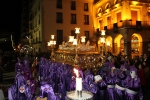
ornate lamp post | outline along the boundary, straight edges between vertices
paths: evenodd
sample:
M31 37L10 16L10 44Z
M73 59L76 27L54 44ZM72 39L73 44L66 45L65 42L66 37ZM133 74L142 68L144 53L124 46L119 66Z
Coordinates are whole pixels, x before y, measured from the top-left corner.
M54 51L56 43L55 39L54 41L54 36L56 35L51 35L51 39L48 43L48 47L50 47L52 51L51 54L50 58L52 59L50 60L55 60L54 55Z
M76 53L74 61L74 65L76 66L79 65L79 61L78 50L78 35L80 32L80 28L76 27L78 28L75 28L75 32L77 36L75 40L74 38L73 45L77 46L75 48L75 53Z
M102 60L102 64L104 62L104 58L105 46L105 30L101 30L101 38L100 36L101 48L100 49L101 51L100 55Z
M100 41L102 45L101 48L101 56L105 56L103 55L105 50L104 51L105 47L105 30L101 30L101 34Z

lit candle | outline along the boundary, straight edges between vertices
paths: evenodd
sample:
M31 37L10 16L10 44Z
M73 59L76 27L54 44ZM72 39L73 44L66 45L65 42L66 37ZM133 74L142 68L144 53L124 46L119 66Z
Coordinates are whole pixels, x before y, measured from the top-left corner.
M52 45L50 43L50 41L46 43L48 43L48 46Z
M105 38L103 37L100 38L101 43L105 43Z
M80 28L76 27L75 29L75 33L78 34L80 33Z
M82 91L82 78L80 77L79 76L78 70L74 68L74 71L76 75L76 91Z
M103 35L105 35L105 30L101 30L101 35L105 36Z
M51 39L54 39L54 36L56 35L51 35Z
M77 39L74 39L73 44L73 45L77 45Z
M54 44L53 43L53 41L50 41L50 45Z
M85 40L86 36L81 36L81 41L82 43L86 41Z
M74 36L69 36L69 42L73 42L74 40Z
M54 41L54 45L56 45L56 41Z

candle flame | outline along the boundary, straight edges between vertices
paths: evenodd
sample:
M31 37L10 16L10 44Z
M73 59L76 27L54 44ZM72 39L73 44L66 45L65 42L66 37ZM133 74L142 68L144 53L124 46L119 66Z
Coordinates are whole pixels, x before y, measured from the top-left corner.
M74 73L75 73L77 77L79 77L78 70L74 68Z

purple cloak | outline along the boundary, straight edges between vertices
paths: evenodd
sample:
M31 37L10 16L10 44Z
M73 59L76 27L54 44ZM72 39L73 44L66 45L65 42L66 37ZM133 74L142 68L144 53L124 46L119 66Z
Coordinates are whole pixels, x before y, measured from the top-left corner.
M117 77L116 76L114 73L110 73L106 78L107 89L106 90L106 100L115 100L114 97L114 90L116 82Z
M115 98L114 96L115 100L125 100L125 88L127 83L125 79L126 79L127 75L126 77L125 71L120 70L122 71L118 72L117 77L116 83L114 91Z
M10 88L9 86L8 93L8 99L11 100L16 100L16 89L17 91L16 86L14 83Z
M138 100L140 99L138 98L143 99L143 95L141 90L140 79L138 77L134 78L129 77L125 80L127 81L127 85L126 88L127 88L125 92L126 100Z
M107 86L105 82L105 81L102 80L96 83L97 84L97 88L98 88L97 92L94 96L94 100L106 100L106 92Z

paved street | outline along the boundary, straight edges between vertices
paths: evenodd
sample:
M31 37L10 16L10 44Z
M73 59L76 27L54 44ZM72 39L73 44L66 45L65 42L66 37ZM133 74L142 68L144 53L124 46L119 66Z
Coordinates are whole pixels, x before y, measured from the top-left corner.
M4 80L3 81L4 85L3 83L4 89L4 93L6 100L7 100L8 95L8 91L7 91L9 87L13 84L14 80L15 74L14 72L8 72L4 74Z
M8 88L13 84L15 76L15 71L14 73L15 67L15 62L17 61L13 61L13 62L7 65L5 69L5 73L3 75L3 82L4 92L3 90L5 97L5 99L8 100L7 97L8 99Z

